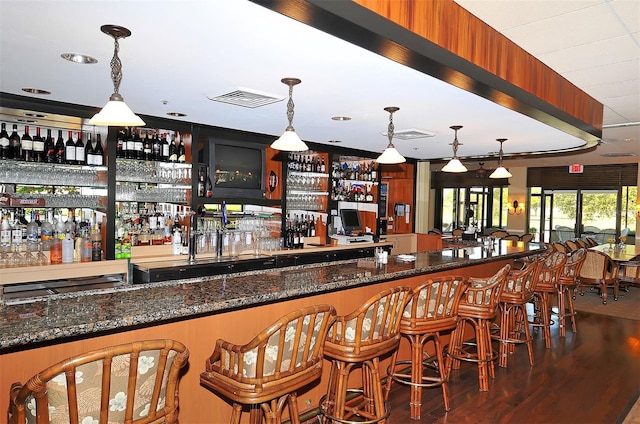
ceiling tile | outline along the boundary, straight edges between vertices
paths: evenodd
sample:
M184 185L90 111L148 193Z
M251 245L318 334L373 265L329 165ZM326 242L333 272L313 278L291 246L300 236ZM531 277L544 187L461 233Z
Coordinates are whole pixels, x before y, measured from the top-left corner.
M584 88L584 91L601 102L608 103L613 99L623 97L636 96L640 95L640 80L628 80L626 81L613 81L607 84L596 85Z
M640 30L640 1L636 0L609 0L608 3L626 27L629 32L636 33Z
M607 101L607 106L621 116L628 122L640 122L640 103L638 95L630 95L609 99Z
M597 86L607 84L613 80L623 81L636 80L640 78L640 58L633 60L629 60L608 64L601 64L596 61L589 67L566 72L562 73L564 77L571 81L579 87L585 90L592 86Z

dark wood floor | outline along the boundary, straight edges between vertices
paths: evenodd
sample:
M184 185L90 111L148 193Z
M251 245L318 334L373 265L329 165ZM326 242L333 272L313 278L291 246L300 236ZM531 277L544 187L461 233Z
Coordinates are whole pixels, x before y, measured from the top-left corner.
M490 382L490 391L478 392L477 367L471 363L462 363L461 369L452 373L450 387L451 410L447 413L443 407L441 388L424 389L420 421L409 419L409 387L394 384L390 398L392 411L389 424L424 423L525 423L600 424L621 423L640 394L640 322L591 314L578 313L578 334L568 331L566 338L560 338L554 328L552 349L546 350L539 334L535 334L534 352L536 364L530 367L525 346L518 346L515 353L509 358L509 365L507 369L496 367L496 378Z

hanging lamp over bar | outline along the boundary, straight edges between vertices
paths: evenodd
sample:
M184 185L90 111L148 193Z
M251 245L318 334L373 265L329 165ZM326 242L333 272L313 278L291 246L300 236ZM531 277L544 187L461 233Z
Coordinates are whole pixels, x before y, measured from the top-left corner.
M489 177L493 179L502 178L509 178L513 176L503 165L503 142L507 140L506 138L495 139L500 143L499 158L498 167L494 171Z
M132 33L126 28L115 25L104 25L100 27L102 32L114 38L114 54L110 63L111 67L111 77L114 87L114 92L110 97L108 103L103 107L101 111L94 115L88 123L92 125L117 126L142 126L146 123L129 108L120 94L119 89L122 77L122 63L118 55L119 49L119 39L128 37Z
M394 145L392 141L394 133L395 128L393 122L393 113L400 109L397 107L386 107L383 109L389 113L389 121L387 133L389 141L388 145L380 156L376 160L377 163L384 164L394 164L403 163L407 161L397 150Z
M287 109L288 125L282 135L270 145L274 149L284 151L303 151L308 150L308 146L301 139L297 134L293 126L294 108L294 104L292 96L294 86L301 83L301 80L297 78L284 78L280 81L289 87L289 99L287 105Z
M453 157L442 169L443 172L460 173L467 172L467 169L460 161L457 156L458 147L463 144L458 142L457 135L457 131L463 127L460 125L454 125L449 127L454 130L454 139L452 143L449 144L453 146Z

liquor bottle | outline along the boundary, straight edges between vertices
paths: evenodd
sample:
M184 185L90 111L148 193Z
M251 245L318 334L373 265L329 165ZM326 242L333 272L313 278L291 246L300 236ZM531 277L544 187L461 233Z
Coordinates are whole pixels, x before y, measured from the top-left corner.
M170 136L169 135L168 144L168 162L177 162L178 156L178 149L173 139L172 141Z
M58 135L55 146L55 163L61 164L65 162L65 152L66 148L64 140L62 134L62 130L58 130Z
M170 148L169 142L167 140L167 138L166 133L163 133L160 142L160 158L159 160L163 162L169 162Z
M134 150L135 150L133 158L143 160L144 158L143 156L144 146L142 138L141 138L138 130L136 129L134 132L133 143L134 141Z
M204 173L205 174L204 170L201 169L198 174L198 183L197 188L198 196L201 197L205 197L206 182Z
M94 149L94 158L93 156L95 166L103 166L105 162L104 159L104 152L103 147L101 141L101 134L97 134Z
M99 223L94 230L91 236L92 248L92 255L91 257L92 261L102 261L102 236Z
M22 156L22 160L29 162L33 161L33 141L29 133L29 127L25 125L24 129L24 133L21 139Z
M180 135L179 140L179 142L177 152L177 162L181 163L185 163L186 161L186 148L183 139L182 135Z
M143 141L143 158L145 161L149 161L153 160L152 151L152 141L148 134L145 134L145 137Z
M21 141L20 137L17 132L17 125L13 123L12 132L9 138L10 142L10 147L8 159L22 160L21 149Z
M125 158L125 139L126 137L124 129L120 129L118 132L116 139L116 157L119 158Z
M82 230L81 235L82 240L81 243L81 257L80 262L90 262L92 257L92 245L91 240L89 236L88 230L86 228Z
M209 198L213 197L213 189L212 182L210 177L207 172L207 174L205 186L205 197Z
M377 181L377 171L375 166L375 162L372 161L371 164L371 180L373 181Z
M10 143L9 136L6 130L6 125L4 122L1 124L0 137L0 159L8 159L10 147Z
M62 263L73 263L74 259L74 241L69 231L66 231L64 238L62 240Z
M0 223L0 246L6 246L11 244L12 232L12 228L11 224L9 220L9 216L5 212Z
M53 138L51 134L51 129L47 129L47 135L44 141L44 161L48 163L55 163L55 146Z
M33 156L33 162L45 162L45 152L44 145L45 141L41 136L41 132L40 127L36 127L36 133L34 137L32 142Z
M76 162L75 154L76 154L75 142L73 140L72 136L72 132L70 129L68 132L68 138L65 144L65 151L64 162L67 164L75 164Z
M94 146L91 139L91 133L87 133L87 141L85 149L86 157L86 164L90 166L94 166L95 158L95 151Z
M75 145L75 158L76 164L81 165L86 165L86 152L85 145L82 139L82 133L80 130L77 134L77 139Z
M321 158L320 171L318 172L325 173L326 173L326 168L325 161L324 157Z

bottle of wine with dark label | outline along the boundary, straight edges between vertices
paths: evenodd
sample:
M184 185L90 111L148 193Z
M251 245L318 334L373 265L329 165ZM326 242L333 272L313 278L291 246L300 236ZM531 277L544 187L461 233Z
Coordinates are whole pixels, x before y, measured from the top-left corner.
M177 162L181 163L185 163L186 161L186 148L183 139L182 135L180 135L179 140L179 142L177 152Z
M96 139L96 141L94 149L94 165L99 166L103 166L105 162L104 161L104 152L103 147L101 141L101 134L97 134Z
M93 144L91 138L91 133L87 133L87 141L85 149L86 159L86 164L90 166L94 166L95 164L95 153Z
M9 153L10 153L9 159L22 160L21 147L21 141L20 137L17 132L17 125L13 123L12 132L9 138L10 140L10 149Z
M51 134L51 129L47 129L47 135L44 141L44 161L48 163L55 163L55 146L53 138Z
M82 139L82 133L83 132L79 131L75 145L75 158L76 164L81 165L85 165L86 163L86 158L85 145Z
M55 163L61 164L65 162L65 152L66 148L64 140L62 134L62 130L58 130L58 136L55 145Z

